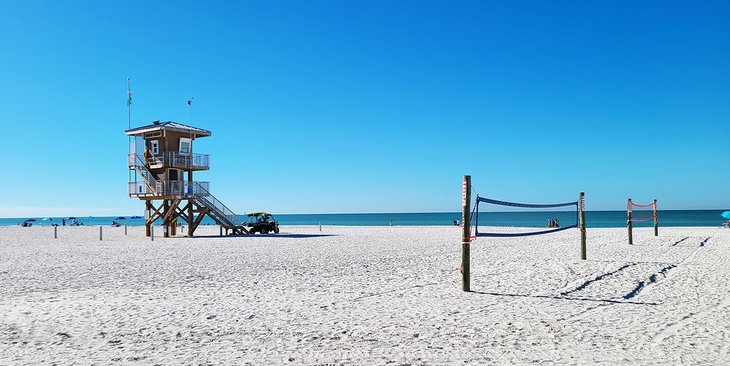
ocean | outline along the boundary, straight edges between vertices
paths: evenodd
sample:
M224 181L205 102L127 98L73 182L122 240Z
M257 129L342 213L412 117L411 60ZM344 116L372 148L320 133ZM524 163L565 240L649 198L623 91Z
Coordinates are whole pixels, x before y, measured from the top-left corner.
M454 219L461 220L461 214L457 212L441 212L437 213L377 213L353 214L273 214L281 225L319 225L364 226L386 226L390 225L403 226L433 226L452 225ZM479 212L479 226L505 226L546 227L548 219L558 219L563 227L574 224L576 220L575 211L543 211L541 212ZM660 210L658 214L660 227L685 226L721 226L726 220L719 216L724 210ZM592 228L626 227L626 211L586 211L586 226ZM111 225L116 216L107 217L76 217L83 225L99 226ZM55 224L62 225L62 217L44 218L35 218L33 225L48 226ZM26 218L0 218L0 226L12 226L21 224ZM117 219L118 222L132 226L144 226L144 219L131 219L125 215L125 219ZM634 211L634 218L649 217L651 213L644 211ZM652 227L652 221L634 223L635 227ZM201 225L216 225L212 219L205 217Z

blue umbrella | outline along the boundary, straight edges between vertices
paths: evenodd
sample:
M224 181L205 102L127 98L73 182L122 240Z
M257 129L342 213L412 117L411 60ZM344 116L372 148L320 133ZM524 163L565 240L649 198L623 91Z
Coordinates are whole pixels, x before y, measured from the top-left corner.
M726 211L722 213L721 216L727 219L730 219L730 211Z

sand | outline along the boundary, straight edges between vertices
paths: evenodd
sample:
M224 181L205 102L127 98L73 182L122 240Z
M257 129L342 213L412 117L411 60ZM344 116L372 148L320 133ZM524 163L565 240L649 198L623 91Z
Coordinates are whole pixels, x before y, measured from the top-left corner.
M719 228L661 228L659 238L648 229L635 229L635 246L627 245L625 229L589 229L587 261L579 261L579 231L570 230L547 236L500 239L481 238L472 244L472 293L461 292L459 228L447 227L323 227L285 227L279 236L219 237L217 227L201 227L198 238L145 239L140 228L104 228L104 241L98 241L98 227L62 227L54 240L51 228L1 227L0 232L0 364L122 364L383 365L500 364L554 363L563 364L730 364L730 230Z

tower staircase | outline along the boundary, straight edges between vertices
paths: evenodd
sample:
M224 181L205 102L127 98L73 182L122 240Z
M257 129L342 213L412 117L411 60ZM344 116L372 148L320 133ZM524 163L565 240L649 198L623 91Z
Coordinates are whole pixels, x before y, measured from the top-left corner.
M248 231L243 223L247 215L236 214L224 204L209 192L205 186L199 182L193 182L191 189L177 190L173 193L169 188L157 181L147 167L142 158L137 154L129 154L129 166L141 177L145 187L144 192L135 192L135 195L148 196L156 196L173 195L175 200L173 206L176 207L182 199L188 199L198 206L204 208L207 214L218 224L233 234L248 234ZM172 214L171 210L168 215ZM163 220L167 220L166 216Z

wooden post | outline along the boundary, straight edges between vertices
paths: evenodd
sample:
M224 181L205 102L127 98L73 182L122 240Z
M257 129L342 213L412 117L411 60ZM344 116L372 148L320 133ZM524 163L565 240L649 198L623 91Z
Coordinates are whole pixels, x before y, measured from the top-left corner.
M54 239L57 239L57 226L54 226Z
M322 229L321 220L319 223L319 230L321 233Z
M163 236L167 239L170 235L169 220L169 216L170 204L169 200L165 199L164 201L163 199L163 214L162 212L163 220ZM165 221L164 218L168 218Z
M154 241L154 226L152 225L150 229L150 235L151 241Z
M99 226L99 240L102 241L102 226Z
M627 223L628 237L628 241L630 245L633 244L632 229L633 229L632 218L632 201L629 197L627 205Z
M658 236L658 220L657 205L657 201L658 200L654 199L653 204L654 224L654 232L655 236Z
M219 236L223 236L223 229L222 225L219 225Z
M128 233L128 226L129 225L125 224L125 237Z
M194 209L192 200L189 200L188 217L188 235L189 237L193 237L194 233L194 228L193 224L194 220L194 213L193 211ZM189 177L189 182L192 182L191 178L192 174L190 172Z
M147 214L145 226L145 236L151 236L151 230L152 224L149 219L150 219L152 215L151 210L152 212L152 204L150 200L145 200L146 206L146 210Z
M584 192L581 192L579 198L579 205L580 225L581 247L581 260L587 260L586 234L586 230L585 209L585 203Z
M471 176L467 175L463 176L462 191L462 239L462 262L461 266L462 272L462 290L466 292L470 292L470 249L471 233L470 228L471 224L470 219L471 182Z

